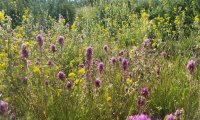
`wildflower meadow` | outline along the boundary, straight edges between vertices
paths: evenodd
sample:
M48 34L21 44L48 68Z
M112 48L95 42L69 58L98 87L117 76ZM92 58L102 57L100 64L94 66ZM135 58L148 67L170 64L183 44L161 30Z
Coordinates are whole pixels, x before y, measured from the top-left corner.
M7 0L2 0L0 3L0 120L200 120L200 11L200 0L71 0Z

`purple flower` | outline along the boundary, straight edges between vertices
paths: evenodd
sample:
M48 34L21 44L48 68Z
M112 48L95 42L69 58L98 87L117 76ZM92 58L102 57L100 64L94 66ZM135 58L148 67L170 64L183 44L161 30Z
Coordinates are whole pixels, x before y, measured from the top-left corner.
M177 109L175 113L175 115L176 117L180 117L182 113L181 110Z
M58 38L58 42L60 46L63 46L64 42L64 37L63 36L59 36Z
M64 72L60 71L57 76L58 76L58 79L61 80L65 80L65 76Z
M42 44L43 46L43 38L41 34L38 34L36 37L36 40L41 48Z
M112 56L111 61L114 65L117 61L118 60L114 57L113 58Z
M129 116L128 120L151 120L147 115L141 114L139 115Z
M123 56L124 54L124 50L122 50L119 52L119 56Z
M49 59L47 63L47 65L51 66L50 67L54 65L54 63Z
M28 52L26 44L23 43L21 47L20 55L22 59L28 58L29 55Z
M103 62L100 62L98 65L98 69L101 74L104 70L104 66Z
M73 84L69 81L66 83L66 87L69 89L71 89L72 85Z
M147 97L149 93L148 88L145 87L141 89L141 95L144 95L142 96Z
M187 68L191 75L193 72L194 72L196 64L194 60L190 60L187 65Z
M122 67L124 71L128 69L128 60L127 59L123 59L122 62Z
M144 105L145 105L145 98L141 96L140 95L137 99L137 106L140 107Z
M45 85L48 86L49 85L49 81L47 80L45 80Z
M93 55L92 47L87 47L86 50L86 60L89 61L92 59L92 53Z
M118 59L121 63L123 58L121 57L120 57Z
M101 81L98 79L97 78L94 82L94 83L96 87L100 87L100 85Z
M175 117L171 114L169 115L167 115L167 120L175 120Z
M5 115L8 111L8 103L4 101L0 100L0 113L1 115Z
M148 39L144 40L145 41L141 44L143 44L143 48L151 48L152 46L152 39Z
M83 68L84 68L84 64L79 64L78 67Z
M104 45L104 46L103 48L106 53L108 50L108 45Z
M54 54L56 51L57 50L55 45L53 43L50 47L50 49Z

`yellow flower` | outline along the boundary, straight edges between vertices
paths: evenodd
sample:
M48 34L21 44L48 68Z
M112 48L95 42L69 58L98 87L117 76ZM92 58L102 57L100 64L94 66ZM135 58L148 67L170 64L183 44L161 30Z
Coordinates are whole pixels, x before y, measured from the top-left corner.
M131 85L133 82L133 80L129 78L126 80L126 81L128 85Z
M69 81L70 80L74 79L75 75L75 73L70 73L68 76Z
M198 16L195 16L194 18L194 22L197 23L199 23L199 19L200 20Z
M75 85L76 83L77 85L82 83L84 81L81 79L76 79L75 81Z
M78 71L78 74L83 75L85 74L85 70L86 69L82 68Z
M109 94L107 92L104 96L106 102L109 103L111 100L111 98Z
M1 63L3 64L0 64L0 70L2 70L6 68L6 64L5 63Z
M2 20L3 21L5 19L4 14L4 12L0 11L0 22Z
M36 73L40 73L40 69L39 68L35 66L33 69L33 72Z
M5 53L0 53L0 58L6 58L7 56L7 54Z
M30 43L29 42L25 42L26 45L29 46L30 46Z

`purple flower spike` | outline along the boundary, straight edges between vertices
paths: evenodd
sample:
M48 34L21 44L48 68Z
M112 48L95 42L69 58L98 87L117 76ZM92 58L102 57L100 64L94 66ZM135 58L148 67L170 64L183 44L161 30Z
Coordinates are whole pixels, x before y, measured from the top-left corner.
M58 76L58 79L64 81L65 79L65 74L61 71L60 71L57 76Z
M51 66L50 67L54 65L54 63L50 60L48 60L47 65Z
M94 82L94 83L96 87L100 87L100 85L101 81L98 79L97 78Z
M8 110L8 103L4 101L1 100L0 103L0 115L4 115L7 114Z
M45 85L48 86L49 85L49 81L47 80L45 80Z
M167 115L167 120L175 120L175 117L171 114L169 115Z
M50 49L54 54L57 50L56 47L53 43L50 47Z
M151 48L152 47L152 43L153 43L152 39L147 39L145 40L144 40L143 44L142 42L143 48Z
M144 105L145 105L145 98L141 96L140 95L137 99L137 106L140 107Z
M128 69L128 60L127 59L123 59L122 62L122 67L124 71Z
M90 61L92 58L93 50L92 52L92 47L87 47L86 50L86 60Z
M196 64L194 60L190 60L187 65L187 68L191 75L193 72L194 72Z
M122 50L119 52L119 56L123 56L124 54L124 50Z
M177 109L175 113L175 115L176 117L180 117L182 113L181 110Z
M23 43L21 47L20 55L22 59L28 58L29 55L28 52L26 44Z
M42 35L40 34L39 33L36 37L36 41L37 41L40 47L42 46L44 41Z
M71 89L72 85L73 84L69 81L66 83L66 87L69 89Z
M148 88L145 87L141 89L141 95L144 95L142 96L147 97L149 93Z
M59 36L58 38L58 42L60 46L63 46L64 42L64 37L63 36Z
M118 60L114 57L113 58L112 56L111 61L114 65L117 61Z
M128 120L151 120L147 115L141 114L139 115L131 116L130 115Z
M104 45L104 46L103 48L106 53L108 50L108 45Z
M102 73L104 70L104 66L103 62L100 62L98 65L99 72Z

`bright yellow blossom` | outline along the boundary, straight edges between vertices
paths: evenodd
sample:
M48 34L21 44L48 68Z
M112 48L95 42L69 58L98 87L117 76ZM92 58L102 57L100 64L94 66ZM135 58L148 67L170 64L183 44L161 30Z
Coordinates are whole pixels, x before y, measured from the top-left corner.
M3 21L5 19L4 12L0 11L0 22L2 20Z
M81 79L76 79L75 81L75 85L76 83L77 85L82 83L84 81Z
M74 79L75 75L75 73L70 73L68 76L69 81L70 80Z
M111 101L111 97L107 92L104 96L106 103L110 104L108 103Z
M0 53L0 58L4 58L8 56L7 55L6 53Z
M36 73L40 73L40 69L39 68L35 66L33 69L33 72Z
M81 68L78 72L79 75L84 75L85 73L85 69L83 68Z
M130 78L129 77L126 81L128 85L131 85L133 82L134 81Z

